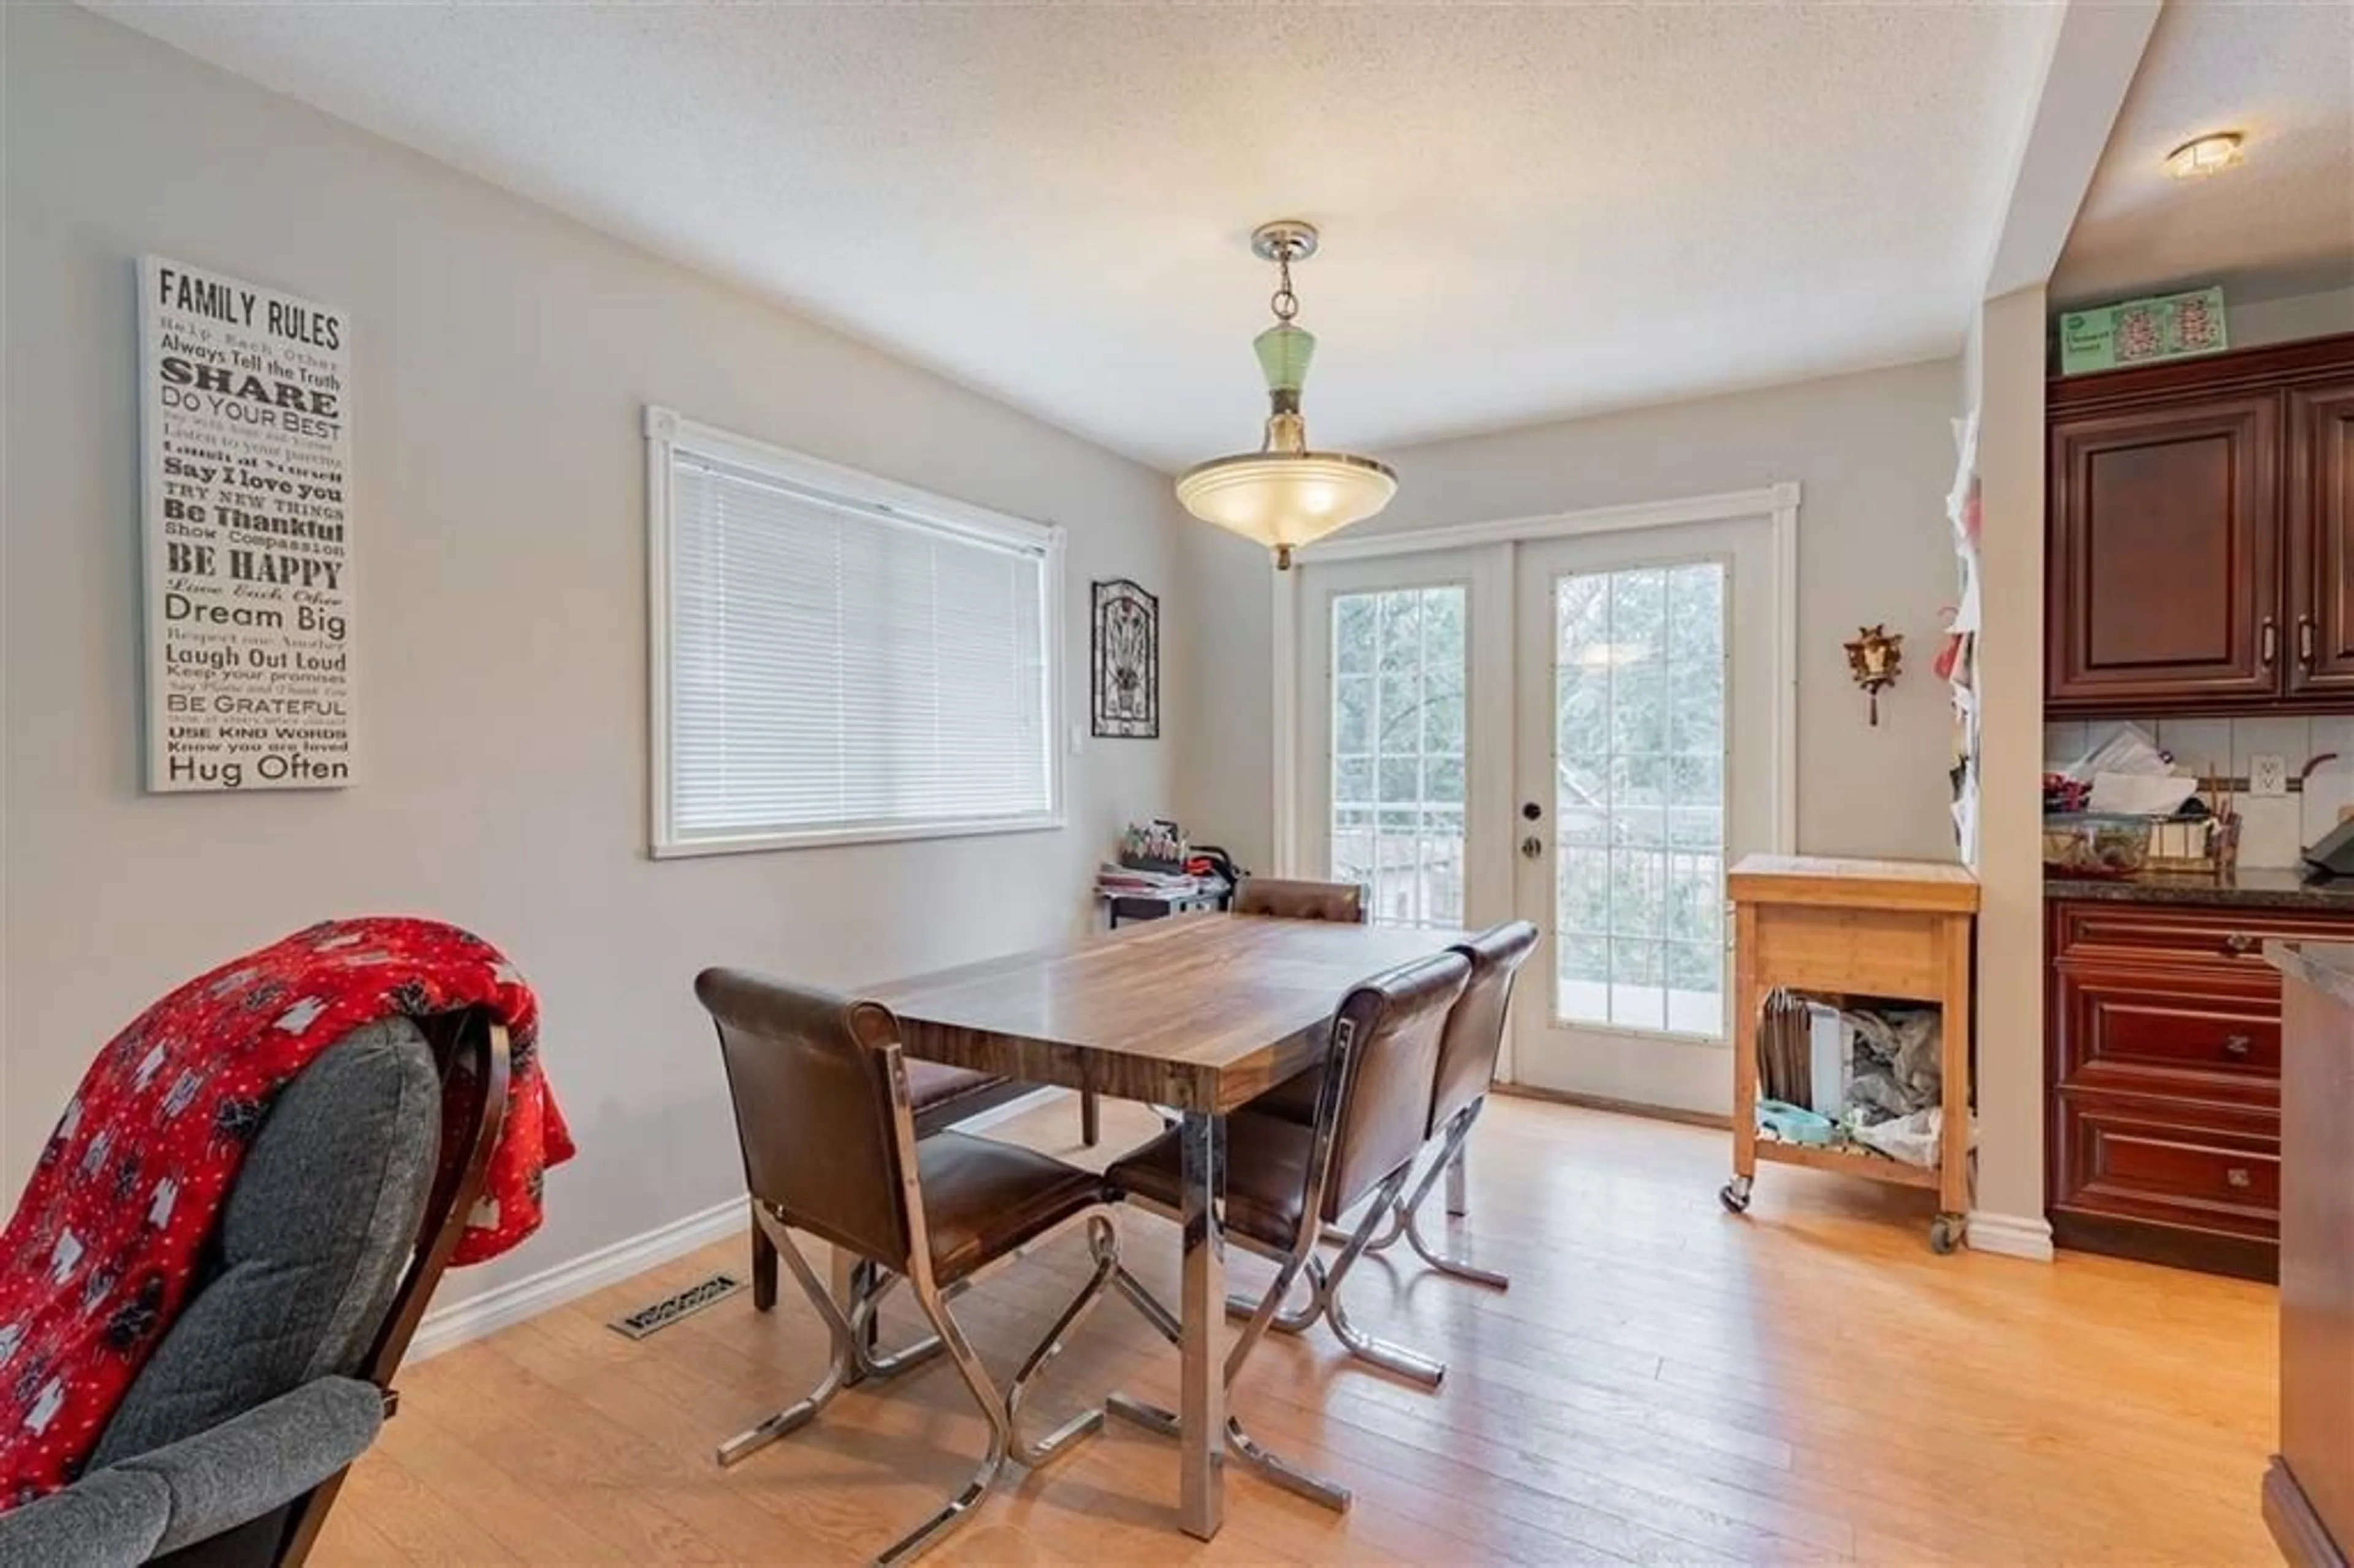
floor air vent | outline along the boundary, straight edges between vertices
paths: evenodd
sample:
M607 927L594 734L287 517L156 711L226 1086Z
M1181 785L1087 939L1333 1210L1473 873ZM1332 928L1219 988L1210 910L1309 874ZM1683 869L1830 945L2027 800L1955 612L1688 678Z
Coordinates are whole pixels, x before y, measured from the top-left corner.
M634 1340L642 1339L744 1288L744 1282L726 1273L715 1275L610 1322L610 1328Z

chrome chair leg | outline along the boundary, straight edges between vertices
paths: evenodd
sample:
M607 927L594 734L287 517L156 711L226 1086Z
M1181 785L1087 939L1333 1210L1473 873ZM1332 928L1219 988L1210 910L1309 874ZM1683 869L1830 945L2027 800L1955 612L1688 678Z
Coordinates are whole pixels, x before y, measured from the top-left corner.
M911 1561L969 1521L1004 1467L1012 1444L1012 1432L1004 1404L971 1347L937 1292L915 1286L916 1298L990 1425L990 1440L986 1457L964 1488L931 1517L877 1555L876 1563L893 1566Z
M764 1232L807 1295L830 1335L831 1357L826 1372L809 1395L718 1446L717 1460L725 1467L809 1424L844 1388L863 1375L888 1376L907 1371L944 1352L954 1364L991 1427L988 1453L965 1487L930 1518L879 1554L878 1564L902 1564L923 1553L969 1520L1011 1458L1033 1468L1063 1456L1077 1440L1101 1427L1103 1411L1088 1409L1034 1444L1020 1437L1017 1425L1022 1400L1106 1289L1123 1277L1111 1210L1104 1208L1086 1213L1096 1272L1026 1358L1005 1395L1001 1395L947 1306L966 1282L938 1289L918 1278L907 1281L934 1333L896 1352L876 1357L866 1349L876 1307L902 1277L863 1263L837 1271L851 1305L847 1312L791 1241L787 1227L760 1213ZM1129 1278L1122 1287L1151 1299L1140 1284Z
M863 1262L854 1276L855 1308L850 1318L856 1333L854 1343L856 1358L857 1380L892 1378L926 1364L941 1352L944 1345L937 1334L924 1337L893 1352L878 1352L875 1348L880 1334L877 1316L881 1303L902 1277Z
M1443 1362L1367 1334L1349 1319L1340 1292L1348 1272L1365 1250L1375 1224L1397 1200L1398 1191L1412 1170L1408 1166L1391 1177L1377 1192L1375 1204L1321 1282L1317 1300L1337 1336L1354 1356L1430 1388L1438 1387L1447 1369Z
M948 1307L949 1299L960 1292L960 1285L937 1290L913 1279L909 1284L938 1341L983 1413L991 1430L989 1452L967 1485L928 1520L877 1556L878 1564L907 1563L967 1522L1011 1459L1032 1467L1062 1457L1077 1440L1101 1427L1102 1411L1087 1410L1034 1445L1020 1438L1017 1427L1019 1407L1033 1381L1062 1350L1066 1340L1119 1272L1116 1232L1108 1209L1087 1213L1091 1252L1097 1264L1094 1275L1026 1358L1007 1393L1002 1396Z
M1346 1511L1353 1499L1349 1488L1285 1460L1254 1438L1237 1417L1230 1414L1225 1427L1225 1443L1235 1457L1270 1482L1337 1511ZM1251 1309L1249 1320L1230 1349L1222 1375L1231 1390L1246 1359L1279 1316L1277 1308L1300 1274L1320 1268L1310 1253L1287 1261L1264 1297ZM1121 1392L1107 1398L1105 1412L1163 1436L1177 1437L1182 1429L1178 1414ZM1122 1269L1117 1285L1152 1326L1173 1345L1181 1343L1181 1327L1175 1318L1149 1290Z
M1500 1290L1510 1288L1510 1277L1439 1252L1420 1234L1419 1213L1439 1172L1447 1172L1449 1191L1448 1213L1459 1215L1463 1213L1460 1197L1462 1162L1469 1136L1483 1103L1476 1102L1459 1113L1451 1127L1438 1160L1401 1206L1405 1233L1415 1252L1429 1266L1442 1273Z
M1251 1437L1237 1417L1229 1413L1225 1435L1228 1449L1253 1469L1278 1486L1337 1511L1346 1511L1352 1500L1350 1489L1285 1460ZM1298 1274L1318 1266L1311 1246L1303 1241L1299 1252L1285 1264L1253 1315L1230 1347L1225 1368L1225 1383L1232 1388L1243 1365L1280 1314L1279 1308ZM1313 1299L1320 1300L1323 1293L1320 1287Z
M829 1331L830 1357L827 1371L809 1395L717 1446L716 1461L723 1467L731 1467L759 1449L809 1424L854 1379L858 1358L856 1330L780 1225L760 1213L757 1215L778 1255L787 1263Z
M1279 1310L1270 1320L1270 1328L1288 1335L1298 1335L1312 1326L1323 1311L1321 1296L1324 1270L1320 1261L1311 1255L1305 1260L1302 1273L1310 1287L1309 1300L1299 1308L1288 1311ZM1230 1319L1248 1320L1260 1309L1262 1300L1237 1292L1226 1298L1226 1315Z
M1035 1469L1066 1454L1076 1440L1099 1430L1105 1418L1102 1408L1084 1410L1042 1439L1031 1442L1020 1436L1020 1409L1035 1376L1063 1351L1066 1340L1091 1311L1120 1268L1115 1226L1108 1216L1091 1216L1087 1222L1091 1252L1097 1264L1093 1275L1023 1362L1007 1389L1005 1404L1013 1457L1026 1467Z
M1346 1486L1297 1466L1263 1446L1245 1431L1237 1419L1229 1416L1225 1441L1240 1460L1272 1483L1336 1512L1346 1512L1352 1503L1352 1492Z
M1450 1157L1446 1160L1447 1181L1446 1213L1451 1217L1459 1218L1468 1215L1468 1142L1457 1141L1453 1146ZM1464 1123L1464 1132L1468 1135L1471 1119L1476 1119L1477 1106L1469 1108Z
M1404 1216L1394 1207L1391 1213L1389 1228L1366 1245L1363 1250L1370 1253L1383 1252L1398 1241L1405 1229ZM1324 1227L1320 1239L1324 1244L1338 1246L1346 1245L1353 1234L1341 1224L1332 1224Z

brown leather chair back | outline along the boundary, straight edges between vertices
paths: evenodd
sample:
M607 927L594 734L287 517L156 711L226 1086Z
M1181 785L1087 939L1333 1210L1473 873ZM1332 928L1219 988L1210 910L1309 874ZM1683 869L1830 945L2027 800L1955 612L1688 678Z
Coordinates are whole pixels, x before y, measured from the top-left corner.
M887 1008L740 970L713 968L696 977L695 994L716 1021L737 1126L749 1195L787 1221L900 1273L907 1270L911 1247L902 1182L912 1178L900 1155L914 1141L892 1091L899 1026Z
M1447 1017L1464 991L1472 970L1469 959L1450 950L1399 967L1358 985L1342 1002L1333 1025L1335 1047L1347 1040L1320 1218L1331 1223L1413 1158L1426 1139L1436 1065Z
M1539 939L1539 928L1526 920L1517 920L1498 926L1452 948L1471 961L1471 978L1447 1020L1438 1057L1436 1086L1427 1133L1432 1136L1466 1107L1487 1093L1493 1080L1515 977Z
M1248 876L1239 885L1232 906L1235 914L1362 924L1367 920L1364 890L1360 885Z

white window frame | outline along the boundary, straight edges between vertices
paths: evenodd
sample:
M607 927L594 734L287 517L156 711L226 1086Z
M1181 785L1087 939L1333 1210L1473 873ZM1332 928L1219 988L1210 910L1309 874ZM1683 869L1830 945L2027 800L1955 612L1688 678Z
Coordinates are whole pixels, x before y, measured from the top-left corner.
M851 468L687 419L670 408L649 404L643 417L647 447L650 799L650 853L656 859L1059 830L1066 825L1066 777L1063 736L1066 680L1065 530L1058 525L1030 521L892 482ZM917 519L928 525L997 544L1042 552L1044 580L1044 713L1049 802L1046 810L1028 816L686 837L675 833L671 809L671 568L673 514L672 478L675 458L700 457L772 476L787 483Z

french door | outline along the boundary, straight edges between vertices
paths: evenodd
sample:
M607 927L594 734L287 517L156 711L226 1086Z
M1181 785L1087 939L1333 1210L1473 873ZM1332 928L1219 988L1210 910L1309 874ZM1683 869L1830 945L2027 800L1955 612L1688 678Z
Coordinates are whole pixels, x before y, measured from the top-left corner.
M1772 523L1760 517L1300 566L1299 871L1367 885L1374 921L1476 928L1520 915L1543 934L1518 985L1505 1077L1532 1086L1647 1106L1722 1113L1730 1105L1729 970L1723 879L1732 858L1775 844L1780 714Z

